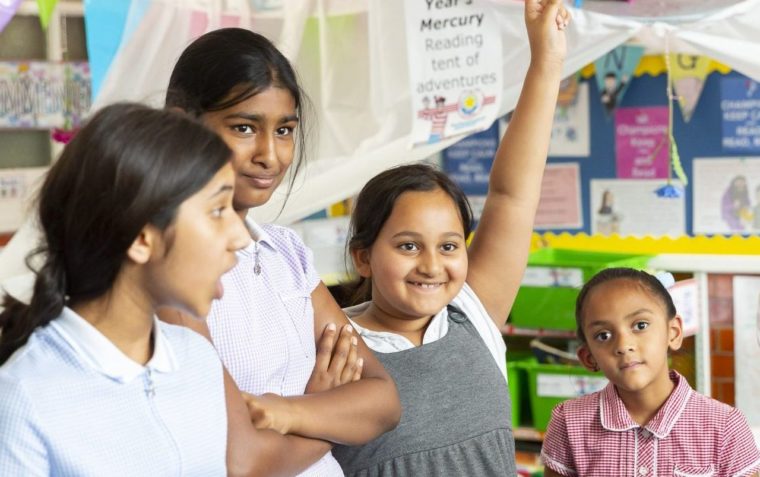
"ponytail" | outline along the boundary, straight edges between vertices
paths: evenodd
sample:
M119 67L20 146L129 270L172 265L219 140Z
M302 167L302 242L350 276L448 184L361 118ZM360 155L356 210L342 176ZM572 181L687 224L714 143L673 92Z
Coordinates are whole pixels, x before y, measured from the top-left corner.
M0 314L0 361L0 365L6 362L12 354L26 343L33 332L39 327L45 326L62 313L65 301L66 280L62 257L48 254L45 262L41 268L36 274L32 299L28 305L6 293L3 300L3 310ZM39 254L43 250L35 250L29 257Z

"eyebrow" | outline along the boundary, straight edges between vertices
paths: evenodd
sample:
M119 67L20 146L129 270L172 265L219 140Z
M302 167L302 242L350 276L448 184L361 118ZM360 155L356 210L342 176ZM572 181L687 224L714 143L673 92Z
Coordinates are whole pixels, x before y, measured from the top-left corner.
M224 184L209 197L209 198L213 198L225 192L232 191L234 190L233 186L229 184Z
M261 114L255 113L232 113L225 116L224 119L242 119L257 122L263 122L265 116ZM295 122L299 122L299 117L296 115L288 115L280 118L279 123Z
M645 308L640 308L631 313L627 314L623 319L629 319L643 313L653 313L652 310ZM596 320L590 323L586 326L592 327L597 326L604 326L609 324L609 322L604 320Z

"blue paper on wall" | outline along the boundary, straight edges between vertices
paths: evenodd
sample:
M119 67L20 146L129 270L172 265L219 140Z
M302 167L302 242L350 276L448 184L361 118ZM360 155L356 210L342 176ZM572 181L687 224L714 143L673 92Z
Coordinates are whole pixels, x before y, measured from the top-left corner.
M498 121L495 121L489 128L483 131L469 136L443 151L443 166L445 171L463 190L468 195L486 195L488 188L488 178L499 141L499 134Z
M723 131L722 144L724 150L739 152L760 152L760 84L748 78L724 77L721 80L721 106Z

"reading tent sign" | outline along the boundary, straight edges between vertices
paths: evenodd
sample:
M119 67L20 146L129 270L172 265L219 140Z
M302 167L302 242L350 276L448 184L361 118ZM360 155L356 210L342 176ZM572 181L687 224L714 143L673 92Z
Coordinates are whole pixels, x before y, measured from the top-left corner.
M413 113L412 144L435 143L445 138L460 135L487 128L496 118L502 85L502 49L500 32L488 2L473 0L411 0L404 2L410 86Z

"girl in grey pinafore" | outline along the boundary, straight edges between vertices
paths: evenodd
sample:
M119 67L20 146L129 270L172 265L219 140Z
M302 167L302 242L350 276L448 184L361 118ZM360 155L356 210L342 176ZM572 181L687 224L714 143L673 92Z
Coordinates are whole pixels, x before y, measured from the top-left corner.
M384 476L413 477L516 476L513 435L510 425L510 402L508 390L502 374L477 331L464 314L452 306L448 306L449 331L445 336L434 342L406 350L392 353L375 353L396 382L404 412L398 427L361 447L335 446L333 454L343 468L346 476L367 477Z

